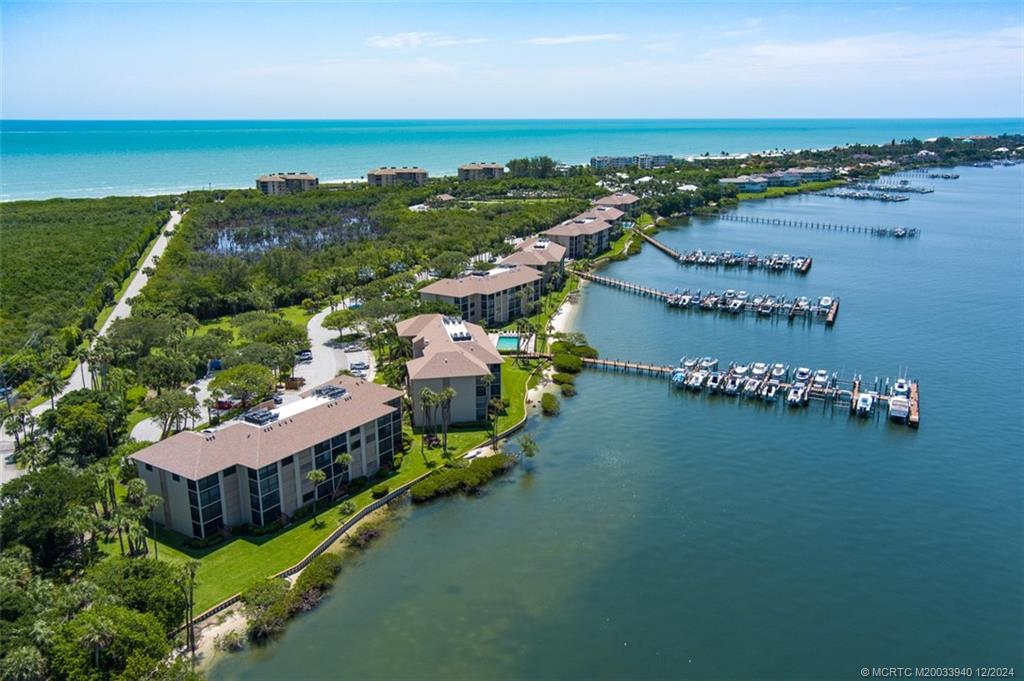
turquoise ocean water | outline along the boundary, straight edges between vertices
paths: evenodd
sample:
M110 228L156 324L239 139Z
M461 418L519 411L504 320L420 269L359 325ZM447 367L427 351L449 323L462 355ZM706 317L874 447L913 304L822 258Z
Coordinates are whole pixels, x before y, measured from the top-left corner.
M921 381L922 424L919 431L814 405L802 410L672 390L664 380L587 370L578 378L579 396L564 400L560 417L531 419L528 429L541 446L538 458L490 486L481 498L458 498L398 511L393 530L344 570L333 593L318 609L297 619L280 639L265 647L226 657L211 671L213 681L263 679L793 679L822 681L861 678L862 667L1011 665L1024 674L1024 497L1021 294L1024 290L1024 166L1009 168L960 168L961 179L935 183L936 191L899 204L851 201L812 195L742 204L738 213L837 223L920 227L921 239L903 240L706 219L662 231L658 237L673 247L810 254L815 262L807 277L750 271L702 271L678 265L647 245L640 255L603 269L607 275L669 290L677 287L842 297L836 327L667 310L662 303L598 285L587 285L574 323L605 356L674 364L683 355L715 355L723 361L776 362L873 376L907 372Z
M0 200L163 193L210 187L249 187L259 174L281 170L304 170L318 174L323 181L363 177L368 169L382 165L420 165L435 174L452 174L459 164L471 161L506 161L513 157L546 154L569 163L587 162L592 155L650 153L689 154L825 147L853 142L881 143L892 139L1024 131L1024 122L1018 119L771 120L505 120L308 121L0 121Z

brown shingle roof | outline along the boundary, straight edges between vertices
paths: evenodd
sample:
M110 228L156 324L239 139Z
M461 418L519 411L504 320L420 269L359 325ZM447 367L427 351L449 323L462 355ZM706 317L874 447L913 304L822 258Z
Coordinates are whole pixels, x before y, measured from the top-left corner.
M234 465L240 464L254 469L273 463L334 436L393 412L395 408L384 403L402 396L402 392L377 384L343 376L327 383L346 388L351 399L327 400L308 409L264 426L237 421L218 429L212 434L183 431L133 454L131 458L189 479L196 480ZM308 399L323 399L311 397L312 390L302 394Z
M571 219L542 232L543 235L558 236L570 236L593 235L612 228L612 225L602 219L591 217L583 217L582 215Z
M485 330L478 325L448 318L452 322L469 332L471 339L457 341L453 340L445 323L445 316L438 314L426 314L401 321L396 325L398 336L411 339L414 345L421 345L423 354L407 363L407 370L412 380L467 376L480 376L490 373L488 365L501 363L503 359L491 342Z
M532 237L520 243L515 252L502 260L502 264L523 265L537 267L541 267L549 263L561 261L565 257L566 248L558 243L537 237ZM538 242L545 245L537 248Z
M612 206L614 207L623 206L629 206L638 201L639 201L639 197L629 193L623 192L619 192L599 199L595 202L598 205Z
M441 279L424 287L420 291L424 293L459 298L475 294L487 295L499 292L538 280L541 275L531 268L517 267L499 273L482 275L469 275L451 279Z
M504 169L504 164L496 163L491 163L474 162L460 165L459 170L471 170L494 169Z

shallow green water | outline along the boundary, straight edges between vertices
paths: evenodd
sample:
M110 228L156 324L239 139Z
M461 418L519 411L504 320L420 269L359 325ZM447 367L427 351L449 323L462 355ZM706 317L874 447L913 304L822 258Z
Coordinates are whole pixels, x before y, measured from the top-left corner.
M839 294L843 306L835 328L667 311L660 303L598 286L587 286L576 322L605 356L671 363L688 353L894 376L904 366L922 383L921 431L813 407L800 411L675 392L663 380L587 372L558 419L533 419L528 428L543 450L533 463L494 484L482 498L450 500L400 512L394 531L344 572L332 597L266 648L226 657L211 673L213 679L397 678L424 679L530 678L851 679L866 665L1013 665L1024 672L1024 523L1022 441L1022 169L961 169L961 180L938 183L936 193L893 205L805 196L742 206L740 212L862 224L898 224L923 228L923 238L904 241L712 220L662 232L659 237L674 247L810 253L816 260L808 276L705 272L679 267L654 249L605 269L608 275L664 288L733 288L793 295Z

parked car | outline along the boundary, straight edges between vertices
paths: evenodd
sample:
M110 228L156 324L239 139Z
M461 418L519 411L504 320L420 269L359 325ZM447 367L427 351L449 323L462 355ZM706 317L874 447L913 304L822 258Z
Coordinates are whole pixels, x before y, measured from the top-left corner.
M369 368L368 363L360 361L356 361L358 362L353 362L349 364L350 369L355 370L368 370Z
M274 404L279 405L283 403L283 395L279 394L274 394L273 399Z
M353 370L351 372L354 377L361 378L365 378L368 376L367 375L366 371L362 370Z
M313 357L311 351L302 351L296 354L296 359L301 362L307 362L312 361Z

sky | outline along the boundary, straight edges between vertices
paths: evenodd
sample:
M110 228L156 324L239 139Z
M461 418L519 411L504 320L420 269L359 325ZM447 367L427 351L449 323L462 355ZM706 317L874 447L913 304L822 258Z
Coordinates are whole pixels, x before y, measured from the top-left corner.
M0 116L6 119L509 118L1024 117L1024 2L663 2L659 3L391 2L52 3L0 1Z

